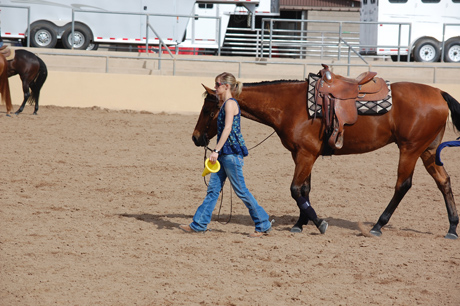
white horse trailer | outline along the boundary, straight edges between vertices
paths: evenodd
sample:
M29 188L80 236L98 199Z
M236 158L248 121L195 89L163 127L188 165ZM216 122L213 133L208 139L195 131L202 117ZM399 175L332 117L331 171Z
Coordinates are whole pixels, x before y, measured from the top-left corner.
M90 49L99 43L110 44L134 44L141 45L146 43L147 39L149 44L158 44L160 38L167 44L174 45L183 41L186 28L190 18L184 16L191 16L195 2L195 0L134 0L127 1L99 0L67 0L51 1L29 0L0 0L0 11L1 33L2 37L11 40L22 40L30 38L30 45L34 47L54 48L60 39L64 48L72 48L72 41L74 49ZM72 40L72 15L74 16L74 36ZM151 30L146 21L150 24L155 31ZM26 36L30 31L30 37Z
M279 0L201 0L197 0L193 12L194 17L189 23L187 28L185 41L180 44L180 47L191 48L217 49L219 46L222 47L227 30L230 18L237 15L243 18L246 16L248 23L248 28L253 28L254 23L256 16L279 16Z
M371 22L367 24L361 23L360 34L360 53L366 55L391 55L394 59L398 54L406 57L409 52L415 61L422 62L436 62L443 56L445 61L452 62L460 62L460 0L361 0L361 22Z

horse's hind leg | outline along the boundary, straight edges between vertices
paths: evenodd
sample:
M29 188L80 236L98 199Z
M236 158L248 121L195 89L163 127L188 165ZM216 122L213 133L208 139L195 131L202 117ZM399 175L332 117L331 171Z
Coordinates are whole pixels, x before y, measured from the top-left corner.
M35 103L34 111L33 115L37 115L37 114L39 107L39 97L42 83L40 86L36 81L33 81L30 85L31 93L33 101L34 105Z
M15 113L17 115L18 115L22 112L24 108L26 103L30 97L30 89L29 85L30 81L26 79L23 79L21 75L21 78L23 87L24 99L20 107Z
M450 225L449 230L445 237L449 239L457 239L458 235L456 231L459 221L459 217L457 212L453 194L451 187L450 178L443 166L438 166L435 162L435 158L436 148L439 143L437 143L435 147L427 149L421 156L421 158L428 173L432 176L436 183L443 196L448 213L448 217Z
M419 155L412 151L401 149L399 162L398 169L398 176L394 194L390 202L380 217L378 221L371 230L370 233L375 236L382 236L381 228L386 225L389 221L392 215L407 192L408 192L412 185L412 178L416 163L417 159Z

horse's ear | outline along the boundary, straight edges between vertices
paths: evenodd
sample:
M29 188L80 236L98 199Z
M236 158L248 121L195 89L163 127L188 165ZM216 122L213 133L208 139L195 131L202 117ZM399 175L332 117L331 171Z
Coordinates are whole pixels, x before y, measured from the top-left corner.
M208 87L203 84L201 85L205 88L206 92L212 95L215 95L216 93L216 91Z

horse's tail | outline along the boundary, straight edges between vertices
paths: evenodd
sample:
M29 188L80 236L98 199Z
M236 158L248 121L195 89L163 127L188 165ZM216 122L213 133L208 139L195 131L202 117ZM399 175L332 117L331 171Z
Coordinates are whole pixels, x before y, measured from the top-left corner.
M31 86L31 94L28 100L29 104L32 105L35 103L38 103L40 92L41 89L46 80L48 73L46 64L45 64L41 58L37 57L37 59L39 63L39 70L33 84L29 85Z
M460 131L460 103L449 94L445 92L440 93L446 101L451 112L451 116L453 124L458 131Z
M12 103L8 79L8 69L6 59L2 56L1 55L3 64L2 72L0 74L0 89L2 97L2 102L6 104L6 109L8 114L12 109Z

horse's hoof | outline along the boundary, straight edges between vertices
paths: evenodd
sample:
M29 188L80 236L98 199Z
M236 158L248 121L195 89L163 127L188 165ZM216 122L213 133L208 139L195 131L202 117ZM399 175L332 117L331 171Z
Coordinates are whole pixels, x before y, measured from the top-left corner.
M319 230L321 234L325 234L326 231L328 227L328 223L324 220L323 219L318 227L318 231Z
M454 240L458 239L458 235L451 233L447 233L445 237L443 238Z
M383 234L382 233L380 230L372 230L371 229L370 234L374 236L379 237Z
M10 114L6 114L7 117L11 117L11 115Z
M35 111L33 114L34 115L38 115Z
M303 231L302 227L294 226L293 226L290 231L292 233L301 233Z

